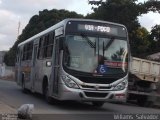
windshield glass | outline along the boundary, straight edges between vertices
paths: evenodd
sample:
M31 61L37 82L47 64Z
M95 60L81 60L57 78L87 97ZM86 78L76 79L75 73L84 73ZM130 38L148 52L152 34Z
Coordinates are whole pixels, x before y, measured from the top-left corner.
M95 74L103 74L101 75L116 74L125 73L127 72L128 60L128 56L127 41L125 40L123 40L111 38L91 37L82 35L83 36L72 35L68 35L66 38L65 45L64 64L68 69L77 71Z

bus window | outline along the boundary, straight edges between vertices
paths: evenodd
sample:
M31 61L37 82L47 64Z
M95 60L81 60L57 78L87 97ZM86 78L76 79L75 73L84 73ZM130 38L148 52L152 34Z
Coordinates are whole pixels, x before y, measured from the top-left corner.
M26 60L26 53L25 55L26 51L26 46L27 45L23 46L23 56L22 61Z
M28 56L27 55L29 61L30 59L31 61L32 57L33 46L33 42L32 42L28 44L28 50L27 48Z
M32 58L33 44L33 42L26 44L23 49L23 60L22 58L23 61L27 60L31 60Z
M20 51L18 47L16 54L17 54L16 59L17 64L19 61Z
M45 36L44 46L43 47L44 51L43 58L47 58L48 57L47 54L48 50L49 40L50 35L48 34L49 35Z
M43 51L44 51L43 47L44 41L43 37L41 37L39 42L38 55L38 59L42 59L43 57Z
M47 47L47 51L46 54L47 52L47 57L51 57L52 56L53 48L54 41L54 37L51 36L55 34L50 34L50 35Z
M52 34L50 34L46 35L44 38L40 38L39 46L38 55L38 59L46 58L50 58L52 56L53 48L54 39L52 38Z

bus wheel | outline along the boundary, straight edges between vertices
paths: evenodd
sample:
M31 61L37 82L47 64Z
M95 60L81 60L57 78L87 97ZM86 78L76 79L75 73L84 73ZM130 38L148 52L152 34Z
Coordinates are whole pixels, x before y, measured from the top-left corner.
M25 83L23 79L22 81L22 91L23 93L27 93L27 89L25 87Z
M44 92L44 96L47 103L51 104L52 103L52 99L49 95L49 91L48 86L47 84L44 89L45 89Z
M147 103L146 107L150 107L150 108L154 106L154 102L152 101L147 101Z
M95 101L91 103L94 105L92 106L98 107L99 107L99 108L103 106L104 102L99 101Z
M142 107L146 106L147 102L147 97L145 96L139 96L137 99L137 101L138 105Z

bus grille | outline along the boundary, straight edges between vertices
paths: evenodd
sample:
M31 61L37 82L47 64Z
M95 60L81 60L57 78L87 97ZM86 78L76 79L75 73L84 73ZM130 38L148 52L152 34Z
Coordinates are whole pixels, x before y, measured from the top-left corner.
M95 90L95 86L91 85L82 85L80 86L84 89L91 89ZM112 88L112 86L99 86L98 90L108 90Z
M117 78L105 78L91 77L76 77L83 82L88 83L102 84L110 84L116 81L117 80L119 79Z
M107 96L109 94L107 93L103 93L91 92L85 92L85 95L88 97L96 97L103 98Z

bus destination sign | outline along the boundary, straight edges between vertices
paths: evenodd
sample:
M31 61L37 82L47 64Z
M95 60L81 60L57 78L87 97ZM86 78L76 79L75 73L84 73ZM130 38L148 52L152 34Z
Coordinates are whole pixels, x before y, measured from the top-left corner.
M82 24L78 24L78 30L81 31L97 32L102 33L106 33L116 35L118 34L118 29L117 28L113 28L112 26L112 28L108 26L104 26L94 25Z
M69 21L67 25L66 26L66 32L64 33L68 34L79 33L84 33L88 35L108 35L120 37L125 37L126 39L127 35L126 28L124 26L112 24L106 23L95 22L87 21L89 22L85 21Z

